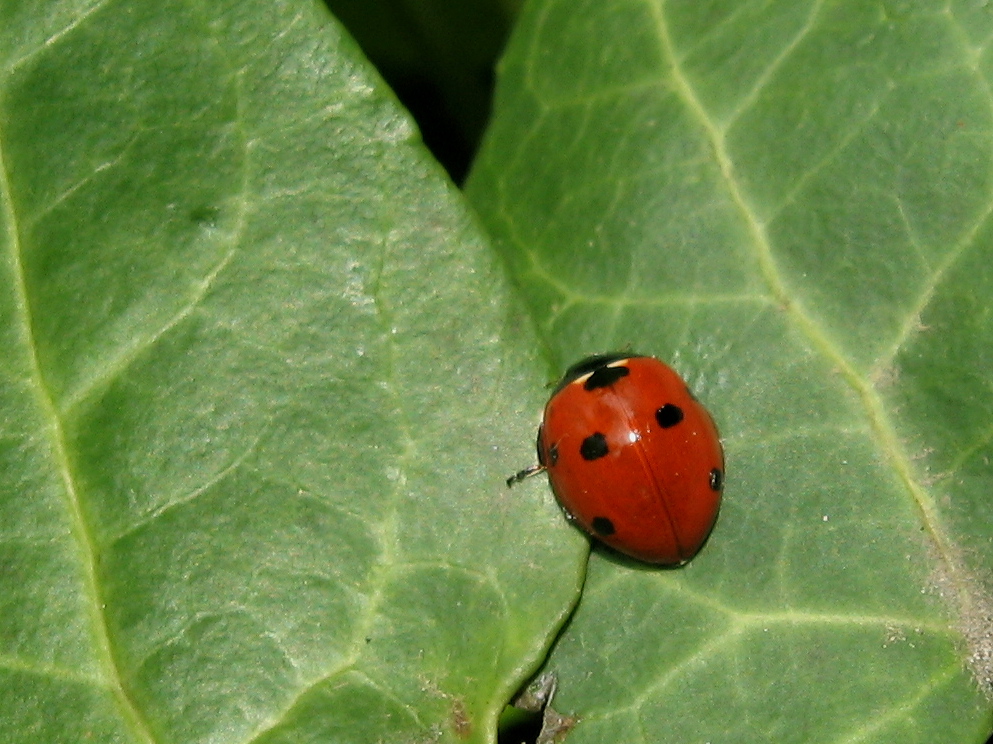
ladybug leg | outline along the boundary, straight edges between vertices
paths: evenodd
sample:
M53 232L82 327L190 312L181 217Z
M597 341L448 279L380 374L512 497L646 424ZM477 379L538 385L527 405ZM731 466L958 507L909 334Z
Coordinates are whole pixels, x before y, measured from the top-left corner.
M539 426L536 439L537 464L520 471L508 478L506 481L508 488L519 482L546 470L546 466L542 443L542 436L543 426Z
M508 488L513 486L513 485L539 473L544 471L546 469L545 465L537 464L518 472L506 479L506 481Z

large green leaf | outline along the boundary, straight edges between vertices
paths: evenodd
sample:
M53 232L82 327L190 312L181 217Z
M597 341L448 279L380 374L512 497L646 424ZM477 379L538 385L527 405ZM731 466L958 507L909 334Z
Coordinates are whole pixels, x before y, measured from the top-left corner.
M534 419L544 395L531 322L516 309L502 269L440 169L426 156L407 117L323 8L301 2L49 2L0 4L0 233L3 242L0 305L0 734L4 742L264 742L492 741L498 714L513 691L535 669L575 599L584 566L586 542L563 522L547 490L505 491L503 476L531 460Z
M993 661L993 476L993 70L987 45L993 33L993 8L978 2L780 2L537 0L527 7L504 60L493 123L467 190L517 280L553 362L560 368L585 353L629 347L671 360L714 414L726 441L726 502L712 538L695 562L680 571L640 570L594 555L582 601L546 666L560 676L556 709L581 717L569 742L982 742L989 733Z

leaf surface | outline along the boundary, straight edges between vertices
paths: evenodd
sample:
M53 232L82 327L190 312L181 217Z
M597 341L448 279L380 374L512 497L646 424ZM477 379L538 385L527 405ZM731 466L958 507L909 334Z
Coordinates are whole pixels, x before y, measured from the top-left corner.
M594 556L582 601L546 665L560 676L556 709L580 717L569 742L983 742L991 729L990 707L993 528L991 457L993 312L993 103L988 48L993 12L972 2L607 2L545 0L528 5L504 59L491 130L466 188L525 296L551 361L559 370L588 353L628 348L669 359L712 412L725 439L727 474L724 508L712 538L696 561L678 572L639 569L605 555Z
M497 714L537 663L577 595L587 546L563 521L550 494L536 490L507 493L503 477L532 459L534 415L542 403L531 326L513 307L502 269L443 173L426 155L408 118L326 11L305 3L51 2L4 6L0 26L0 285L0 706L0 728L9 742L258 742L493 741Z

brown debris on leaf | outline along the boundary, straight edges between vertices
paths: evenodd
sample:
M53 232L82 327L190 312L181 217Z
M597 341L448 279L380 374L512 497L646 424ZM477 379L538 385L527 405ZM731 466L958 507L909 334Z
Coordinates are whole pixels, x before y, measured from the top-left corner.
M578 721L577 717L563 715L552 709L551 702L557 688L557 679L554 673L545 673L536 678L526 689L515 698L512 704L516 707L529 712L542 713L542 727L535 744L561 744L568 733Z

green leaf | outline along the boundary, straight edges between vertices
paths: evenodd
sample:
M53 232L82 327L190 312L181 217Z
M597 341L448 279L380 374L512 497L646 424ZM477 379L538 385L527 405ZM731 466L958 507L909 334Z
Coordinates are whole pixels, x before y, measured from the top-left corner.
M724 437L727 459L726 499L715 532L699 557L682 571L641 570L595 554L581 602L545 667L560 676L555 709L581 718L568 742L983 742L992 728L988 695L993 687L993 476L993 311L993 112L988 41L993 31L993 10L980 2L610 2L538 0L527 6L503 62L493 122L466 189L521 288L553 365L560 369L583 354L629 347L669 359L712 411Z
M536 667L577 596L587 545L562 519L549 492L538 488L508 492L503 477L533 458L534 419L544 396L531 324L515 307L501 267L450 183L422 149L409 119L325 10L305 3L49 2L0 7L0 234L3 242L0 311L0 726L8 742L492 741L503 704Z

